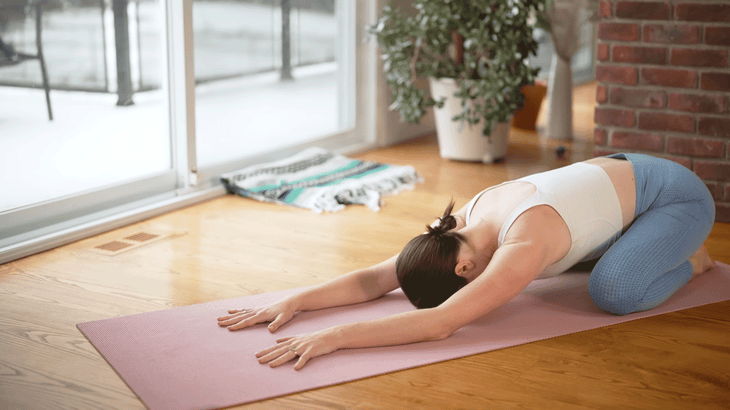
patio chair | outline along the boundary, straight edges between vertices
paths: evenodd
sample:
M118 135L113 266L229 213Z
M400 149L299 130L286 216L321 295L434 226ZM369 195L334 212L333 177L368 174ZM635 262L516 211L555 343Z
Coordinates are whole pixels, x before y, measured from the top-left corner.
M10 15L15 12L24 17L26 4L35 8L36 53L33 54L17 51L11 45L7 44L0 38L0 68L17 65L30 60L39 60L45 93L49 120L53 120L50 98L50 89L44 56L42 49L42 6L45 0L0 0L0 15Z

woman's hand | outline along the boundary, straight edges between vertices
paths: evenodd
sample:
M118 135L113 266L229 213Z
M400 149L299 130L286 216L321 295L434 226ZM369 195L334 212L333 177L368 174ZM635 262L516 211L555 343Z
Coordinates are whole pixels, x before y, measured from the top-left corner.
M231 309L228 311L229 315L217 318L219 326L225 326L230 330L239 330L257 324L267 322L272 322L268 327L269 331L273 333L284 324L292 319L297 309L295 302L290 299L285 299L281 301L264 308L248 309Z
M300 357L294 367L295 371L301 369L310 359L331 353L339 349L336 333L335 329L326 329L321 331L309 334L285 338L277 339L277 345L268 348L255 354L261 364L269 363L270 367L276 367L286 363L298 357Z

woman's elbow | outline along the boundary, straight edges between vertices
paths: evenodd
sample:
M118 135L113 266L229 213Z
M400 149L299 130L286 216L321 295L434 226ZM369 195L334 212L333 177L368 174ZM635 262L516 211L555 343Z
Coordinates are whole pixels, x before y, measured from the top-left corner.
M444 325L442 326L435 326L436 331L432 334L432 340L442 340L447 338L451 336L457 329L452 326Z

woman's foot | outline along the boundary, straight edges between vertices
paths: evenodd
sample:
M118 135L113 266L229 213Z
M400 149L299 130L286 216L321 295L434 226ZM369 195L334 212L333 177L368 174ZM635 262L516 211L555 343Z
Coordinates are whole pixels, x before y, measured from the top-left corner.
M715 267L716 262L711 259L705 246L703 244L689 259L690 262L693 268L693 277L703 273Z

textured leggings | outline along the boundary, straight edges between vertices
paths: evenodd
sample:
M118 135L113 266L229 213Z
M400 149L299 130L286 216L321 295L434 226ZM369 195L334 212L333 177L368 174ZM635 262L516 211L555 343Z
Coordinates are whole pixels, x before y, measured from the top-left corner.
M714 224L715 208L711 194L703 182L692 172L683 166L672 161L639 154L626 153L610 155L609 157L629 160L633 166L636 183L636 209L633 224L601 257L592 271L589 280L589 293L595 304L603 310L620 315L651 309L662 303L692 278L694 272L688 258L695 253L707 238Z

